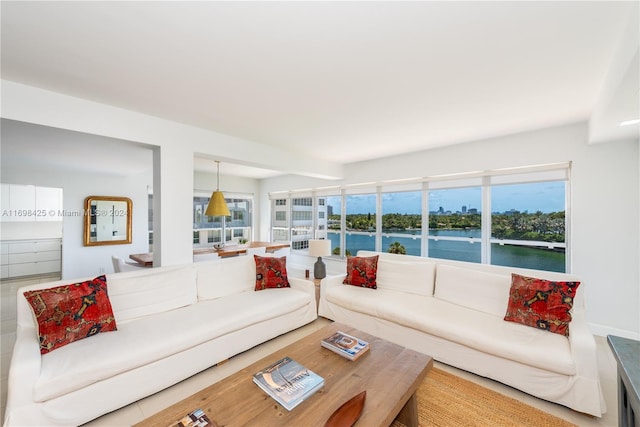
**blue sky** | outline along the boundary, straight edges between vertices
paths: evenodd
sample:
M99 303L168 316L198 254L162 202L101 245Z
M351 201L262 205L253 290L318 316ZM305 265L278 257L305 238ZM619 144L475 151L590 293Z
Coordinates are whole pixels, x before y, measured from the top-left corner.
M541 211L546 213L565 210L565 182L546 182L538 183L492 186L492 212L504 212L512 209L532 212ZM429 192L429 211L436 211L441 207L446 211L461 211L463 204L467 209L474 208L481 210L481 187L470 188L439 190L433 190ZM417 214L421 213L421 191L414 192L392 193L383 193L382 207L384 213L400 213ZM364 195L353 195L347 196L347 214L375 213L375 195L371 194ZM340 213L340 202L339 197L330 197L327 203L333 206L334 213Z

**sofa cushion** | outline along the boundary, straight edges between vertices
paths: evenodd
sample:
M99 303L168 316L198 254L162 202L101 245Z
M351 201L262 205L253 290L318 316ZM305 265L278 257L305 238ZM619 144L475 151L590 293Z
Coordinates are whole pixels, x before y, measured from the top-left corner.
M436 264L431 262L406 262L388 259L384 257L380 257L378 261L377 278L376 280L378 289L386 289L399 291L426 296L433 296Z
M377 288L376 280L377 274L378 255L368 257L347 257L347 273L343 283L349 285L373 289Z
M254 255L256 273L255 290L257 291L266 289L290 287L287 276L286 261L286 257L265 257Z
M580 282L576 281L553 281L512 274L512 281L508 306L504 320L518 323L562 335L569 336L569 324L572 320L570 311L573 305L573 300Z
M24 292L25 297L30 305L38 325L38 332L41 354L45 354L75 341L90 337L99 333L117 330L116 322L108 294L106 277L102 275L91 280L49 288Z
M435 297L448 302L498 316L503 317L508 303L511 280L509 275L497 274L479 271L472 268L458 267L439 263L436 270Z
M309 294L291 288L283 289L269 289L261 292L247 291L212 300L202 301L192 305L139 318L118 326L118 331L110 334L100 334L93 339L80 341L43 356L39 377L34 388L34 400L42 402L81 389L85 386L170 356L208 341L245 328L252 325L282 316L312 303Z
M188 305L193 304L197 301L196 280L196 272L192 266L175 268L169 267L108 275L110 296L116 320L119 324L132 319L182 307Z
M214 263L199 263L194 265L197 270L197 285L198 299L202 300L217 299L229 295L252 290L255 288L256 273L254 258L250 256L243 255L235 257L222 258Z

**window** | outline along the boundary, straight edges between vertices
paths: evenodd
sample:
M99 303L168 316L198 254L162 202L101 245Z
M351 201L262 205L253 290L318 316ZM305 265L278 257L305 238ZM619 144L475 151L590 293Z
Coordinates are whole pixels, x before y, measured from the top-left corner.
M460 188L433 190L428 192L429 219L428 242L428 257L481 263L481 216L482 192L481 187Z
M306 197L302 198L294 198L292 203L294 207L295 206L312 206L312 198L310 197Z
M272 212L274 236L279 226L291 231L292 248L306 250L310 238L326 238L331 240L333 255L342 257L356 254L360 250L372 250L480 263L563 272L567 271L569 248L567 220L570 216L569 193L570 163L562 163L428 178L415 178L402 183L381 183L366 187L350 186L333 190L317 190L323 196L309 197L300 195L292 199L291 224L287 223L286 203L278 204L275 198Z
M327 221L326 238L331 239L332 255L341 256L341 246L342 214L341 216L342 208L342 198L339 194L325 197L326 203L326 211Z
M198 194L193 197L193 244L197 246L202 246L222 241L223 231L224 227L225 242L238 242L242 240L248 241L252 239L252 216L253 196L225 194L225 199L231 215L225 218L208 216L204 214L209 202L210 197Z
M292 199L291 224L291 237L290 239L294 248L303 249L308 248L308 240L313 239L314 237L313 197L297 197Z
M359 250L367 250L374 251L376 248L376 194L354 194L346 196L345 201L347 214L346 215L345 256L356 255Z
M271 228L271 240L275 242L283 241L287 242L291 240L290 235L290 225L288 221L288 214L287 199L279 198L272 201L272 211L276 214L272 214L271 221L272 219Z
M520 267L565 272L565 228L566 220L565 215L566 185L564 181L549 182L518 184L495 186L491 188L491 204L492 208L491 223L491 264Z
M311 221L312 219L312 211L295 211L295 209L292 213L292 220L295 221Z
M421 256L422 226L422 191L405 191L403 192L396 192L382 193L382 246L381 250L384 252Z

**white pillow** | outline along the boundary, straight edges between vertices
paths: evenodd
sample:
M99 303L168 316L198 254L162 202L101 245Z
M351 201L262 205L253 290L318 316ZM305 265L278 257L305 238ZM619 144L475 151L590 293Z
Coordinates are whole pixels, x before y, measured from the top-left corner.
M107 282L109 294L116 322L120 322L160 312L171 310L193 304L197 302L196 279L196 271L190 266L185 267L150 269L146 271L107 275Z
M507 308L511 283L511 274L505 275L483 272L473 268L456 267L444 264L438 264L436 274L434 297L453 303L487 313L504 317Z
M433 296L434 282L434 277L436 268L436 264L431 262L407 262L392 260L381 256L378 261L377 276L376 280L378 288L416 294L426 296Z
M197 267L197 291L199 300L207 300L220 298L232 294L255 289L256 275L255 261L253 255L242 255L234 257L222 258L213 262L193 264Z

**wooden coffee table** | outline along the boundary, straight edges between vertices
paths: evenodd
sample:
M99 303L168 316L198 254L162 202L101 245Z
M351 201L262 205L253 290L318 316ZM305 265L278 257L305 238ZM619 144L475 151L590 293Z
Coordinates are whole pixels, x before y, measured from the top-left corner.
M389 342L340 323L333 323L237 372L141 422L136 426L156 426L167 427L193 410L200 408L219 426L242 426L246 425L265 426L322 426L332 413L353 396L366 390L366 402L361 416L356 425L367 426L389 426L396 419L408 426L418 426L416 391L433 365L431 357ZM285 356L289 356L325 379L324 387L289 412L259 388L251 379L254 373ZM320 341L338 330L356 336L370 342L370 350L356 361L351 361L320 346Z

